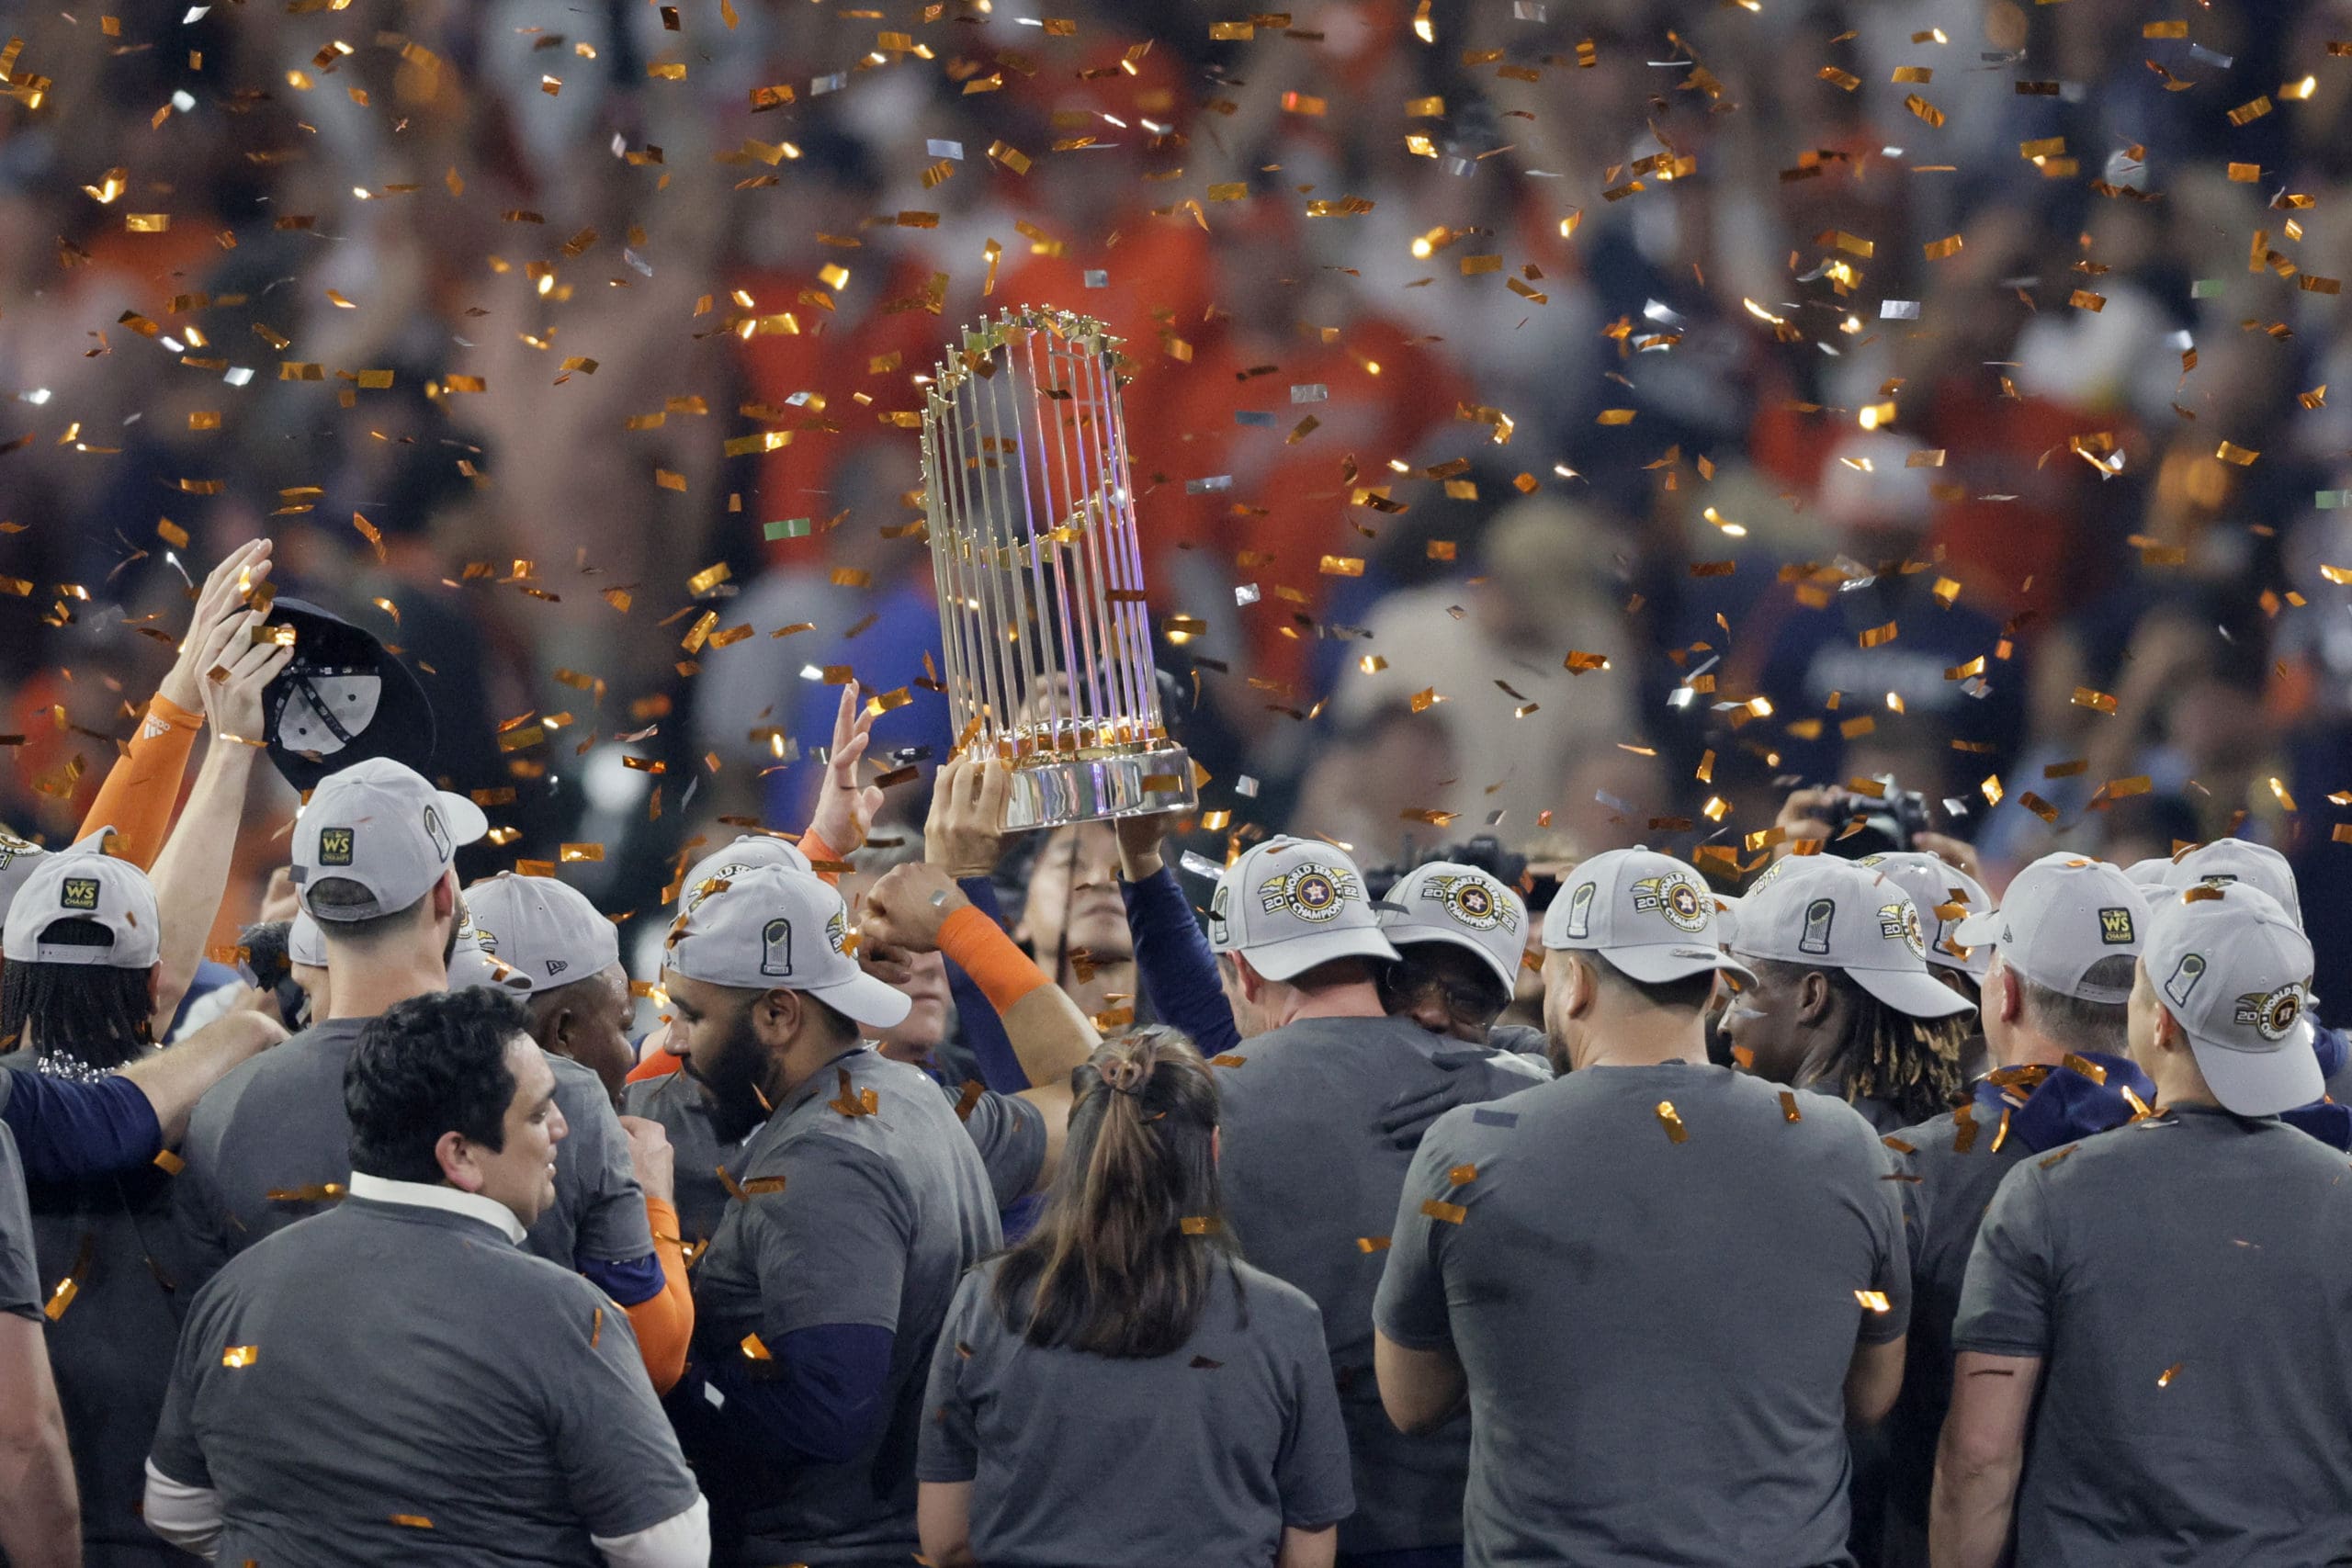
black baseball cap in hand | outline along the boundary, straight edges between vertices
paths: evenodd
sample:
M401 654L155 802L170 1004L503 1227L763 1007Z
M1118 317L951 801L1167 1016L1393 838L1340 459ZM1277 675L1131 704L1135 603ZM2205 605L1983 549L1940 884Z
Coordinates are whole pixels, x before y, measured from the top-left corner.
M293 628L295 657L265 690L266 739L273 764L298 791L312 791L325 775L374 757L389 758L424 773L435 750L435 727L429 701L415 675L371 633L311 603L281 596L273 603L270 625Z

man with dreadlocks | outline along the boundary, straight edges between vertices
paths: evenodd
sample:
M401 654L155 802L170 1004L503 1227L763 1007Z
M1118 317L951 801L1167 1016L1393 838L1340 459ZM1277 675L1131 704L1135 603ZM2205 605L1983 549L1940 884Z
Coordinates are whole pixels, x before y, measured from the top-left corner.
M1783 859L1740 903L1733 948L1757 978L1734 1001L1724 1022L1736 1059L1760 1077L1845 1099L1883 1133L1922 1122L1944 1110L1962 1090L1961 1055L1971 1004L1927 973L1918 910L1895 883L1838 858L1815 856Z

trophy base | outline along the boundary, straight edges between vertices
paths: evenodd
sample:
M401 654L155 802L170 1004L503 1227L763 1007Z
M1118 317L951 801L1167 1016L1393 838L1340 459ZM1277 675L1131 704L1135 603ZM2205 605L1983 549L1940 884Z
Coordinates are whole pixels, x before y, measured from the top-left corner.
M1012 767L1002 827L1009 831L1195 808L1197 805L1193 763L1181 747L1165 746L1091 759L1054 758Z

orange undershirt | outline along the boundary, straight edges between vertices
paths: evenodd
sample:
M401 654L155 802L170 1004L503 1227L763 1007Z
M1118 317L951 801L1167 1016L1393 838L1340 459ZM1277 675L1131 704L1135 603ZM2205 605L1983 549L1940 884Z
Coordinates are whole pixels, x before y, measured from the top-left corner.
M150 869L163 848L179 797L187 762L196 738L206 723L202 714L185 711L159 694L153 698L139 730L107 774L76 837L110 825L116 831L114 854L143 869Z
M650 1225L664 1278L663 1291L646 1301L625 1309L638 1341L640 1356L657 1393L666 1394L682 1377L695 1320L676 1213L670 1202L650 1196L645 1200Z

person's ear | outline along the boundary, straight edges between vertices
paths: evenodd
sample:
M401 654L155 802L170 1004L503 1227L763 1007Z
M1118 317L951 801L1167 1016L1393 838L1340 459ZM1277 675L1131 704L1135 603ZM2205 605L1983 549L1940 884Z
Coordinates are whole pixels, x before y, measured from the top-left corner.
M752 1002L751 1011L754 1035L763 1045L772 1048L787 1045L797 1037L805 1014L800 994L778 987L764 992Z
M435 1152L444 1182L462 1191L478 1192L483 1189L484 1179L472 1145L462 1134L451 1130L443 1134L435 1145Z
M1809 970L1803 976L1798 985L1796 1015L1799 1021L1808 1026L1819 1025L1832 1010L1833 991L1827 974L1818 970Z
M2156 1008L2154 1024L2153 1039L2158 1049L2169 1052L2182 1051L2188 1047L2186 1036L2178 1021L2166 1007L2160 1005Z
M2005 963L1997 964L1998 980L1997 1016L2003 1023L2015 1023L2021 1018L2023 1008L2022 986L2015 971Z
M569 1050L564 1049L570 1043L572 1025L576 1017L574 1010L567 1006L559 1010L547 1020L540 1032L544 1046L553 1054L570 1055Z
M1238 953L1232 955L1239 981L1240 988L1244 1000L1256 1004L1264 994L1268 982L1245 955Z
M1567 968L1567 984L1563 1000L1564 1015L1572 1019L1583 1019L1590 1013L1597 1002L1600 989L1598 975L1591 963L1579 954L1571 953Z
M432 913L436 922L451 917L457 912L460 890L454 866L446 870L435 886L432 895Z

